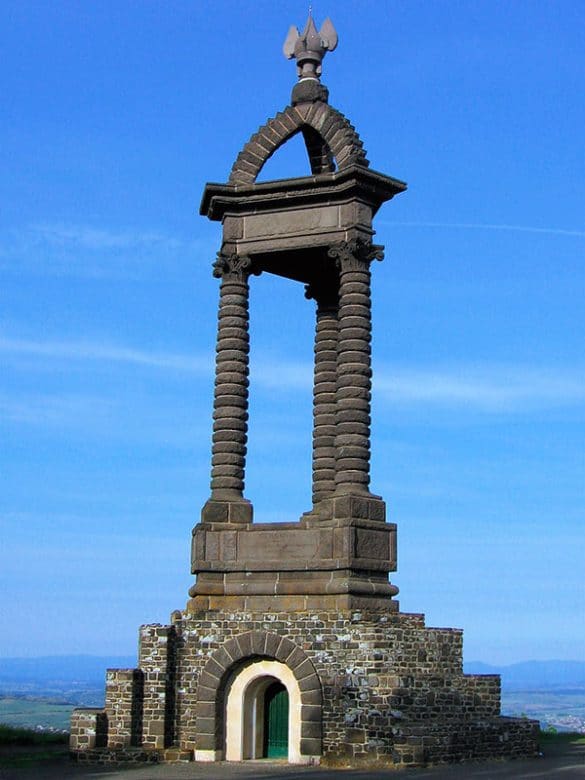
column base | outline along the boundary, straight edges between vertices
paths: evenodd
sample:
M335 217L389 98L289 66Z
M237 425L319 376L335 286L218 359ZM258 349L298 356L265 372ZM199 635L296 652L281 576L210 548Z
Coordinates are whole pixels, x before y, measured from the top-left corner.
M253 517L253 507L250 501L244 498L236 499L220 499L210 498L205 504L201 512L201 522L207 525L214 524L220 524L239 525L252 523Z
M346 494L334 495L321 501L308 515L312 517L318 516L322 520L333 520L356 519L371 520L385 522L386 518L386 503L381 497L372 494L352 493Z

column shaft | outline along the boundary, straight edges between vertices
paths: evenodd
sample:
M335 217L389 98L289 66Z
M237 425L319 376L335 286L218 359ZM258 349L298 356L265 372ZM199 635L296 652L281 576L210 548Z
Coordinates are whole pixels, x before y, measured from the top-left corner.
M211 485L211 499L229 500L241 499L243 495L247 446L248 414L249 332L249 258L219 254L214 267L214 275L221 277L216 356L216 372L214 392Z
M339 326L337 360L336 405L336 430L335 441L336 461L335 494L352 493L369 494L370 470L371 324L370 262L374 257L381 259L382 255L381 248L360 240L353 240L331 248L330 255L336 258L340 274L339 301Z
M322 499L332 495L335 489L335 446L336 400L338 322L337 305L317 300L315 345L313 412L312 494L314 507Z

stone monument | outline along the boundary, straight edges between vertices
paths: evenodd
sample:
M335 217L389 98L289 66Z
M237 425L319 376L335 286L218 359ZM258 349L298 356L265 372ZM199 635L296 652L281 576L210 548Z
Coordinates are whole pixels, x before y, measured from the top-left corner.
M370 491L371 303L371 264L383 259L383 248L373 242L373 220L381 205L406 189L405 183L370 169L362 143L352 124L328 103L328 91L320 80L323 57L337 46L337 33L328 19L318 32L311 15L302 33L292 26L284 44L285 55L296 60L298 75L290 105L264 124L243 147L225 184L206 184L200 213L222 223L223 237L212 272L220 280L211 467L211 492L192 535L192 572L197 576L185 610L172 613L170 625L145 625L140 628L138 669L107 670L105 708L74 710L70 749L77 760L108 761L180 760L213 761L281 757L291 762L396 765L535 754L537 723L500 716L500 677L462 674L462 631L425 627L423 615L401 613L388 574L396 569L396 525L387 522L384 500ZM261 274L275 274L301 283L316 312L312 452L312 504L299 519L284 523L254 524L252 503L244 494L248 419L249 283ZM304 139L311 167L311 176L258 183L256 179L266 161L281 146L299 132Z

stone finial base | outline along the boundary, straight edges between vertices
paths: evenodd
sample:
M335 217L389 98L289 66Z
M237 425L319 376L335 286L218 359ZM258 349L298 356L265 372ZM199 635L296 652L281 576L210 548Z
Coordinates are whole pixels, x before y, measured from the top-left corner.
M291 103L293 106L301 103L309 103L319 101L326 103L328 102L329 92L326 86L315 80L308 79L299 82L293 87L291 98Z

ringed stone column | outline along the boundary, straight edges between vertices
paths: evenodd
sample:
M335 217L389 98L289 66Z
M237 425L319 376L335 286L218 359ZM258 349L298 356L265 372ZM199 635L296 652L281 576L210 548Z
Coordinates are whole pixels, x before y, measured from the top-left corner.
M247 447L248 415L249 355L249 277L252 272L251 257L220 251L213 266L213 275L221 279L216 352L216 371L214 391L211 484L211 495L202 512L202 522L216 522L243 523L252 521L252 505L243 496Z
M373 259L383 260L383 248L359 238L331 246L328 255L336 260L340 275L339 292L339 325L337 359L335 452L336 456L335 495L358 494L369 496L370 468L371 349L371 307L370 264Z
M335 450L338 323L338 308L337 281L328 286L307 285L305 294L307 298L314 298L316 302L316 315L313 408L312 492L314 510L321 500L331 496L335 489L336 454Z

